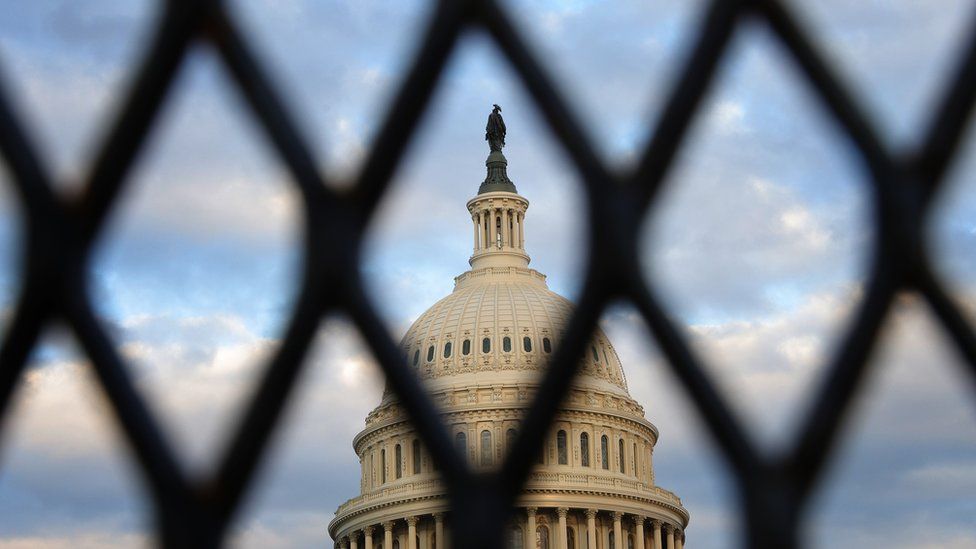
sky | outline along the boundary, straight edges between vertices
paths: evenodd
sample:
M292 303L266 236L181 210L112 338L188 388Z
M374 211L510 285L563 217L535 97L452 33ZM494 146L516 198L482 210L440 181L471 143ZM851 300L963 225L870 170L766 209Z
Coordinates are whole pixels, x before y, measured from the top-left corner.
M643 270L754 438L769 452L785 445L858 301L873 240L865 167L766 27L750 21L739 29L641 237ZM294 306L301 237L300 205L287 173L211 50L199 46L192 50L96 250L89 290L104 325L133 369L133 376L189 468L204 474ZM483 124L493 102L504 108L510 176L531 203L526 219L526 249L555 292L577 297L586 250L586 218L578 177L502 56L482 32L463 36L371 226L361 269L380 314L396 338L466 270L472 238L464 205L484 176ZM804 534L812 547L976 547L976 409L958 356L923 303L912 295L899 298L871 362L867 383L812 505ZM153 528L145 488L84 356L68 331L52 326L32 358L0 435L0 547L104 548L148 546ZM312 146L323 172L341 180L357 173L426 20L426 2L249 0L229 3ZM5 1L0 12L0 74L40 149L69 194L83 174L131 76L158 7L150 2ZM624 168L637 159L693 37L702 1L506 1L515 23L562 89L604 158ZM232 530L235 547L322 547L336 506L358 493L358 462L350 443L381 396L382 379L354 328L340 315L323 320L309 363L274 446ZM915 146L946 81L973 10L963 0L794 1L793 6L893 151ZM738 547L741 518L724 463L632 306L622 302L607 309L601 321L622 359L631 393L662 434L655 451L656 481L679 495L692 515L686 538L692 548ZM976 321L976 139L968 133L928 230L936 267L971 320ZM18 287L20 215L0 160L0 328L5 328Z

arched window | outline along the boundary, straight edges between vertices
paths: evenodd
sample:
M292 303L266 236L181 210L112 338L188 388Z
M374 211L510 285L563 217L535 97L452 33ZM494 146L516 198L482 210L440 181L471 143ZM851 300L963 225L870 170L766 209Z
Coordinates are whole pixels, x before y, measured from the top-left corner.
M370 486L375 482L375 472L374 453L371 451L369 460L370 462Z
M386 483L386 460L385 449L381 449L381 483Z
M491 433L488 429L481 432L481 457L480 461L482 466L489 466L492 462L492 440Z
M576 549L576 541L575 530L572 528L567 528L567 549Z
M513 526L510 531L509 543L507 545L509 549L523 549L524 543L524 538L522 529L517 526Z
M466 434L463 432L459 432L456 434L455 441L456 449L462 457L466 459L467 455L467 449Z
M503 351L506 352L511 352L512 348L512 345L511 338L507 336L506 335L503 339Z
M633 455L632 453L633 459L632 463L633 465L633 471L634 475L637 475L637 463L638 461L637 442L633 443Z
M420 353L420 349L417 349L414 354L413 361L413 366L417 366L419 362Z
M599 356L597 352L596 347L591 345L591 349L594 363L595 362L599 362Z
M608 549L616 549L615 546L615 536L613 531L610 531L608 535Z
M552 347L550 339L547 337L543 339L543 349L545 353L551 353L552 351Z
M581 464L581 465L585 467L589 467L590 465L589 434L584 432L580 436Z
M397 444L395 447L395 478L399 480L402 476L402 452L401 445Z
M468 338L463 341L462 348L462 354L466 356L470 354L471 350L471 342Z
M445 343L443 357L446 358L450 358L452 350L452 342L449 341Z
M604 435L601 438L601 464L603 469L608 470L609 468L608 436Z
M567 437L566 430L560 430L557 434L557 456L558 464L563 465L568 465Z
M517 434L516 430L511 428L506 431L506 453L510 454L513 450Z
M610 362L607 355L605 346L601 345L601 349L605 364L606 362L609 366Z
M392 548L395 549L400 549L400 546L398 538L393 540Z
M434 346L432 345L430 346L429 346L427 354L427 359L426 357L427 362L432 362L434 358Z
M484 337L482 343L482 352L485 353L489 353L491 349L491 342L490 338L486 337Z
M632 535L628 535L627 542L627 549L635 549L634 536Z
M430 549L435 549L437 548L437 544L436 533L432 532L430 536Z
M536 530L536 543L537 549L550 549L549 536L549 531L547 527L543 525L539 525Z
M412 456L413 464L412 469L414 474L417 474L421 473L421 445L419 439L414 439L412 443Z
M532 345L531 338L527 336L526 335L523 339L523 348L525 352L531 352L532 350Z
M619 469L621 473L625 473L625 461L624 442L622 438L618 440L618 453Z

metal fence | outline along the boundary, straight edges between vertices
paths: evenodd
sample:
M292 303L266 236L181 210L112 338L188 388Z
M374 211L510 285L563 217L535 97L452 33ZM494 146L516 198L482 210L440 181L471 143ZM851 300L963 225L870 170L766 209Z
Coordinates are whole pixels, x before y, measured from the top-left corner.
M917 149L897 154L885 148L873 126L787 5L777 0L712 0L702 15L694 43L636 169L617 172L601 161L561 93L496 0L446 0L435 4L419 49L384 119L361 172L350 187L327 185L272 81L220 0L171 0L166 3L135 79L93 160L79 196L58 194L49 163L39 156L6 96L0 90L0 144L25 216L21 284L15 312L0 349L0 413L4 411L45 326L60 320L77 335L136 457L153 500L159 543L171 547L213 547L222 545L289 398L322 315L342 311L352 318L409 414L443 476L451 497L454 544L460 548L501 547L504 523L527 475L601 312L610 300L625 300L635 304L735 476L749 546L785 549L799 545L798 529L866 371L868 359L894 298L903 291L922 295L964 357L970 375L976 374L976 335L933 272L923 234L931 206L956 151L976 94L976 32L970 33L949 84L932 114ZM520 431L515 449L498 472L474 473L454 450L436 411L377 315L358 268L364 233L461 34L480 27L489 34L514 69L582 179L590 215L588 260L581 299ZM840 341L810 407L785 450L774 455L761 452L704 369L681 330L670 319L637 263L638 234L732 37L745 19L757 19L769 26L858 151L870 183L875 239L864 299ZM263 371L259 386L239 419L212 478L191 479L133 384L131 371L95 313L87 289L90 254L189 47L199 40L214 48L292 175L304 208L304 260L300 294L281 342Z

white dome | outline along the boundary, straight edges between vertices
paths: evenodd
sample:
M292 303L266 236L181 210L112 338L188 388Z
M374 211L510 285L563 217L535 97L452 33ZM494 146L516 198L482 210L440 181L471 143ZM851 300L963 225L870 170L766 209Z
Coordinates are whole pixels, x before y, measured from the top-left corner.
M547 288L544 275L532 269L516 267L496 267L467 272L457 278L455 290L432 306L413 323L402 340L401 345L409 362L435 391L440 384L461 385L493 382L536 383L562 335L573 309L571 302ZM608 392L627 395L626 381L617 354L605 334L598 327L592 343L588 348L575 383Z

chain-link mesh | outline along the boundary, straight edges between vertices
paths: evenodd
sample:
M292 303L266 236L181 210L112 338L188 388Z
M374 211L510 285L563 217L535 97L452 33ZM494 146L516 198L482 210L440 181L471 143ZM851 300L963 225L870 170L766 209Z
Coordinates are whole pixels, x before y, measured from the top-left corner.
M873 346L894 299L900 292L915 292L925 299L966 360L969 375L976 373L976 335L932 269L923 235L931 206L957 148L976 94L976 32L971 32L948 87L932 114L918 149L897 155L886 149L865 114L786 5L776 0L713 0L702 15L696 38L640 162L632 172L614 171L602 161L559 90L496 0L446 0L435 5L420 47L388 111L362 170L350 187L327 185L275 87L221 1L172 0L166 3L132 86L86 174L83 193L69 198L58 193L50 168L29 140L7 97L0 91L0 144L26 219L22 280L14 315L0 347L0 411L5 411L38 338L48 324L61 320L77 335L139 464L154 504L159 543L172 547L212 547L222 545L301 369L321 316L340 311L351 316L423 439L449 488L455 547L501 547L503 526L530 470L601 312L612 299L635 304L735 476L750 547L795 548L809 500L864 376ZM707 374L682 331L672 321L638 267L638 234L732 37L747 17L765 22L782 42L816 94L853 143L869 176L876 238L863 302L844 334L809 409L784 451L773 456L760 451ZM483 28L507 58L582 179L590 215L588 260L581 298L520 431L514 450L498 472L475 473L455 451L434 407L381 322L358 270L363 235L462 32ZM239 419L212 478L191 479L133 384L131 370L95 314L87 288L92 248L121 190L190 45L205 41L217 51L279 154L287 164L304 204L304 266L297 303L275 354L264 367L259 387Z

